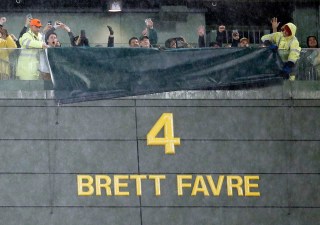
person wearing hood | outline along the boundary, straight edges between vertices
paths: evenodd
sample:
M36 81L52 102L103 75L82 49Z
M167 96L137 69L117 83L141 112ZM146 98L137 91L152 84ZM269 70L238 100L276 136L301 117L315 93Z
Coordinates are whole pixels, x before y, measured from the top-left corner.
M264 35L261 39L263 43L275 52L278 52L284 64L281 73L284 78L288 79L293 70L296 63L300 56L301 47L300 47L298 39L295 36L297 28L293 23L288 23L281 27L281 32L277 32L270 34ZM294 80L294 76L289 78Z

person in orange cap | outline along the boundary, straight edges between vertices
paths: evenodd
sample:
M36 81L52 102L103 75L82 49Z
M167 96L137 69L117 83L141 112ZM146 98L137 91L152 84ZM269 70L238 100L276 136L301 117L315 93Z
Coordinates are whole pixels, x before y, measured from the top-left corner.
M39 32L41 27L42 27L41 21L38 19L34 18L30 20L30 25L29 23L30 28L29 31L24 34L23 35L20 39L19 42L22 48L45 48L49 47L42 41L42 36L40 32Z
M47 44L42 41L42 36L39 31L42 26L40 19L32 18L29 23L30 28L19 40L22 49L29 49L27 50L22 50L19 57L16 72L16 77L21 80L38 80L40 75L39 72L39 49L45 49L49 47Z

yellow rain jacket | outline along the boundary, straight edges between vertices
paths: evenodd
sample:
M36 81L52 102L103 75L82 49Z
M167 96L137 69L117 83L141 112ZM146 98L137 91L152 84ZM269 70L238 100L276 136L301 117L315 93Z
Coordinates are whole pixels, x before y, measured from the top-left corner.
M16 75L18 79L23 80L38 80L40 72L39 71L39 54L42 48L43 43L42 40L42 36L39 32L37 36L30 30L24 34L23 35L19 40L22 49L18 60L18 63L16 71Z
M290 28L292 34L290 35L292 36L284 37L282 32L277 32L270 34L265 35L261 37L262 42L269 40L272 44L274 44L278 46L278 51L281 58L283 62L287 62L290 61L294 63L294 65L299 58L301 49L299 45L299 42L295 36L296 32L297 29L295 25L291 23L288 23L283 26L287 26L286 25Z
M16 44L10 35L8 35L6 39L4 39L0 38L0 80L6 80L10 78L10 68L9 55L13 50L11 49L10 51L10 48L17 48L17 46Z

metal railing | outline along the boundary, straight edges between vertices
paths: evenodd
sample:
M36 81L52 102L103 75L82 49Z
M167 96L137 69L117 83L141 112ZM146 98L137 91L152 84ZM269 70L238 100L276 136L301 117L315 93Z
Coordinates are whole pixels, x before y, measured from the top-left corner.
M239 34L240 38L245 37L249 39L251 45L257 45L261 44L261 37L266 34L270 34L270 30L266 29L265 30L257 29L250 29L242 28L240 29L234 29L226 30L225 33L224 44L228 44L232 43L232 34L234 30L236 30ZM211 40L208 42L212 42L216 41L217 33L219 31L215 30L210 30L212 31L207 34L207 40Z

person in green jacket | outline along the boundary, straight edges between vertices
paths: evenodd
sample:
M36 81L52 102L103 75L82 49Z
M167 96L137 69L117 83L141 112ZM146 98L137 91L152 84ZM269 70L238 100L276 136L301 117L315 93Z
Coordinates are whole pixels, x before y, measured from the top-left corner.
M157 48L158 46L157 47L158 38L157 31L154 29L153 24L153 20L152 22L151 18L149 18L145 20L146 28L142 31L142 35L144 36L148 36L149 42L150 40L150 45L153 47Z
M301 47L299 45L299 41L295 36L297 28L293 23L288 23L281 27L281 32L277 32L270 34L264 35L261 39L263 43L275 52L278 52L284 64L281 73L285 79L294 80L293 69L296 63L300 56Z
M30 22L30 29L25 33L22 36L19 40L22 49L19 57L17 66L16 71L16 75L17 79L24 80L38 80L40 76L39 67L39 59L40 49L45 49L49 47L43 40L42 36L40 32L40 28L42 27L41 20L33 18Z

